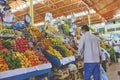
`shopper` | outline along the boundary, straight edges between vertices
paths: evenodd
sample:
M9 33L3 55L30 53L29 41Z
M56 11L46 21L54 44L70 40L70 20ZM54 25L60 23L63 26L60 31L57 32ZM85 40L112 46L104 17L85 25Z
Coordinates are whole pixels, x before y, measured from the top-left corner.
M94 80L100 80L100 46L98 38L93 34L90 32L89 31L89 27L86 25L85 25L81 28L82 32L82 36L79 42L78 51L80 56L83 55L84 59L84 80L90 80L91 76L92 74L94 78Z
M116 60L117 59L119 58L120 50L119 43L118 45L117 41L115 41L114 48L116 56Z
M37 51L38 52L42 52L42 47L41 49L40 43L37 37L36 36L32 36L34 37L31 37L29 44L31 48L31 50Z
M106 73L107 71L107 67L106 69L107 64L106 66L107 62L107 58L108 60L110 58L110 54L103 48L101 48L101 54L102 62L102 66L105 71Z

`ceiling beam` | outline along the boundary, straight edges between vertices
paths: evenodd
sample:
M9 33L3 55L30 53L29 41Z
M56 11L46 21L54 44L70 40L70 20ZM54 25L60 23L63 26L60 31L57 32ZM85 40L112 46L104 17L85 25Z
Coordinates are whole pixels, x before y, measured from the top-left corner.
M48 6L46 5L42 7L39 7L33 9L37 11L39 9L44 9L44 7ZM64 0L59 0L61 1L57 1L55 4L60 2ZM39 3L35 5L41 4ZM23 14L19 15L19 16L23 16L21 15ZM25 14L25 12L22 13ZM27 8L28 8L28 7L27 6Z
M105 21L105 18L101 15L103 14L98 13L98 11L95 6L96 5L99 3L99 4L104 0L98 0L96 4L94 6L90 6L91 7L95 10L97 14L103 18ZM88 4L84 1L88 6L90 5Z
M64 6L60 7L56 9L50 10L51 11L59 10L63 8L71 6L77 4L79 2L77 2ZM33 10L36 10L41 9L39 8L35 9ZM46 11L41 13L40 14L46 13ZM19 16L23 15L21 14L22 15L17 15ZM47 12L49 12L48 10Z
M99 10L98 11L98 12L101 11L106 8L111 6L112 5L117 3L118 1L118 0L117 1L116 3L116 0L113 0L112 2L106 5L102 8Z

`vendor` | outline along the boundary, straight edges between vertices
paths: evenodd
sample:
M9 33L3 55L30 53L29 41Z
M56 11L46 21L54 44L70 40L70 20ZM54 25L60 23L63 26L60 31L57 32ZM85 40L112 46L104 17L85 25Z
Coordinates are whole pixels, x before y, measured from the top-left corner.
M40 43L37 37L35 36L34 36L30 38L30 42L29 43L32 51L33 50L38 52L42 52L42 50L40 49L42 49L40 45Z

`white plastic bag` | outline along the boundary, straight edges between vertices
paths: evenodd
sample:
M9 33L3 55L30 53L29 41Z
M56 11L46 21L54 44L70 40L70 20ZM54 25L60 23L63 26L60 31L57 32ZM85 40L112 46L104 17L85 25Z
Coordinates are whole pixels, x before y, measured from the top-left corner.
M103 68L101 64L100 66L100 70L101 76L101 80L109 80L106 73Z

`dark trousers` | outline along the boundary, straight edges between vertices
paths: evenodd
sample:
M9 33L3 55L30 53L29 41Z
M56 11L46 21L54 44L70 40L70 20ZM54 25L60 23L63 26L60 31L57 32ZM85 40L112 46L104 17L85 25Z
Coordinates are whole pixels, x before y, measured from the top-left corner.
M102 61L102 66L105 71L106 72L107 72L106 65L107 61L105 60L106 61Z

